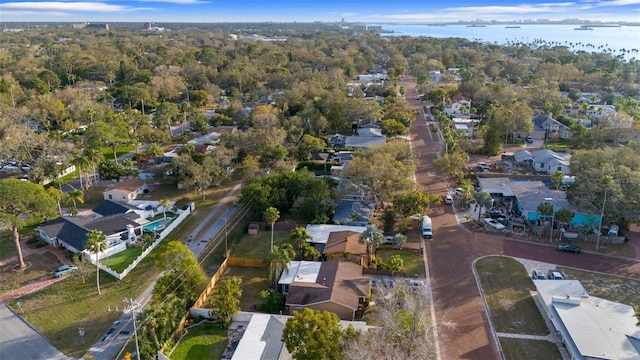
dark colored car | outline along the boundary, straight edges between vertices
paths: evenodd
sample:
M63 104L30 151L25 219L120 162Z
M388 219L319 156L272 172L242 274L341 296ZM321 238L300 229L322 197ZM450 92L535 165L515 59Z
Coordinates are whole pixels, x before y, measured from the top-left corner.
M77 270L79 268L75 266L65 265L64 265L59 267L53 272L53 276L56 278L60 277L67 274L71 273Z
M577 246L569 244L562 244L564 245L559 245L557 246L557 250L561 252L572 252L575 254L580 254L581 252L581 248Z

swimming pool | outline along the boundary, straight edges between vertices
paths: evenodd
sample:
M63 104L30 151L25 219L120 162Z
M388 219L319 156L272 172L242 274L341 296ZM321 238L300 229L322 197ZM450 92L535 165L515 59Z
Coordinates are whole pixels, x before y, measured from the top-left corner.
M164 219L160 219L143 226L143 231L148 232L161 231L165 228L166 224L170 223L171 219L172 218L167 218L167 222L165 225Z

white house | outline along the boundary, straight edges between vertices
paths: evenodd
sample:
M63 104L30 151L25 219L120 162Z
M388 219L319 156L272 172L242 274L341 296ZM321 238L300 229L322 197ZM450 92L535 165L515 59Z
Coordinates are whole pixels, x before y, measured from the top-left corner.
M536 295L544 305L544 309L556 330L561 336L571 359L610 359L625 360L640 359L640 328L636 326L637 320L632 306L607 300L589 295L579 282L575 280L552 281L546 280L533 280L538 291Z
M535 171L545 173L551 175L559 171L566 175L570 175L570 164L571 154L557 153L547 149L543 149L531 153L532 159L531 165Z
M134 178L117 183L107 188L103 193L104 199L107 200L113 200L117 201L128 202L137 198L137 196L143 193L148 190L146 183L142 179L138 178Z
M452 98L452 103L444 107L444 113L447 115L470 115L471 103L470 99L468 99L461 95L457 95Z
M452 129L459 133L463 134L466 137L478 137L478 127L479 119L475 119L458 117L454 117L451 122Z

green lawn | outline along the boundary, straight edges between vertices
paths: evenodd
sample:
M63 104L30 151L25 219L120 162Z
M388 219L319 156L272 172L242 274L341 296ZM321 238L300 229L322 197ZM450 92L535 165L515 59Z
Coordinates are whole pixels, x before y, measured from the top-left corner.
M420 278L426 278L426 273L424 265L424 258L420 255L416 255L413 251L398 250L394 249L392 250L378 250L376 255L386 261L393 255L399 254L403 260L404 269L407 277L414 277L416 273Z
M106 266L119 273L126 269L135 259L139 257L143 250L142 246L136 246L132 247L129 247L124 251L113 255L107 258L100 260L100 263Z
M171 353L169 357L173 360L206 359L221 359L227 344L227 329L219 327L213 324L203 323L188 329L188 333L182 339Z
M235 247L232 251L231 255L235 257L263 259L266 257L270 250L271 238L271 230L260 230L258 235L245 235ZM274 231L274 246L280 246L285 243L289 243L289 239L290 231Z
M2 259L17 255L16 249L14 243L11 232L7 230L0 233L0 259Z
M240 306L243 311L256 311L257 307L264 302L258 297L259 291L268 289L269 281L267 278L269 269L265 268L230 266L223 276L223 279L229 277L236 276L242 279L241 287L243 292L240 298Z
M476 264L476 268L495 328L497 332L537 335L546 335L549 331L529 292L535 288L523 265L513 259L504 257L489 257L479 260Z
M562 357L556 345L547 341L533 340L506 338L500 338L500 342L506 360L518 360L522 359L535 360L562 360Z
M126 145L116 148L116 156L119 157L128 153L135 150L135 146L131 145ZM102 148L102 153L105 159L112 160L113 160L113 149L109 148Z
M20 298L24 312L24 318L46 336L53 346L69 356L76 357L81 357L93 343L99 340L109 328L114 321L122 315L123 298L136 297L152 283L158 272L155 265L154 251L146 258L124 279L119 281L104 272L100 274L101 295L97 296L95 267L90 264L80 264L80 270L68 276L63 280L53 284L39 292ZM86 327L85 344L82 343L77 331L78 326ZM16 304L10 304L14 309Z

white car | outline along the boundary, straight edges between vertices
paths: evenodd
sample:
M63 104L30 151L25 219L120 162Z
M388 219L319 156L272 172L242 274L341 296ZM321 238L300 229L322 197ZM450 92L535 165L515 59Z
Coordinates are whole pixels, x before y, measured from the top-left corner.
M496 230L504 230L506 227L502 224L493 219L489 218L485 218L483 221L486 228L488 228Z
M448 204L453 204L453 197L450 195L445 195L444 198L444 203L450 205Z

